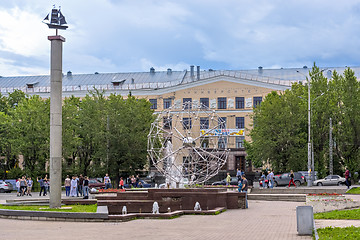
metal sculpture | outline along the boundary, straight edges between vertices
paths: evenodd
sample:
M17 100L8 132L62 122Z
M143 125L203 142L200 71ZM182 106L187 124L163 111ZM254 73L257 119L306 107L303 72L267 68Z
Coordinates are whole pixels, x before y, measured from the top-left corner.
M225 121L217 114L215 110L211 110L206 106L192 102L186 102L182 104L176 104L158 114L157 118L152 124L150 132L148 136L148 155L154 165L159 171L165 175L167 184L174 188L178 187L188 181L191 184L203 183L217 174L222 167L226 163L229 151L227 147L228 139L228 135L226 131Z

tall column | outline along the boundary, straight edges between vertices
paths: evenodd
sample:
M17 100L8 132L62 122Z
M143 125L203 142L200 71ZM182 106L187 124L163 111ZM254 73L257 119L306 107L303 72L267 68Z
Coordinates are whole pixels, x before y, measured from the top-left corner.
M65 38L61 36L57 35L55 36L49 36L48 38L51 42L51 80L50 103L50 191L50 208L61 208L61 197L62 175L62 43L65 42Z

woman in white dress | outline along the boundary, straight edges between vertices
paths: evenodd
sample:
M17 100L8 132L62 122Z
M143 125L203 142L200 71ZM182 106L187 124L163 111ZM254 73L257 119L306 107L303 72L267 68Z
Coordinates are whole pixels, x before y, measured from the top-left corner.
M77 181L75 177L73 175L71 182L70 196L72 197L76 197L77 195Z

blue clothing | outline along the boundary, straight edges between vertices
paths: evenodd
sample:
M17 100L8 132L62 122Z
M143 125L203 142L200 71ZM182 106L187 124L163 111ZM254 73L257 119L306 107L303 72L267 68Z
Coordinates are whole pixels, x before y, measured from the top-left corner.
M38 180L38 181L40 185L40 187L44 187L45 186L44 181L45 180L42 179Z

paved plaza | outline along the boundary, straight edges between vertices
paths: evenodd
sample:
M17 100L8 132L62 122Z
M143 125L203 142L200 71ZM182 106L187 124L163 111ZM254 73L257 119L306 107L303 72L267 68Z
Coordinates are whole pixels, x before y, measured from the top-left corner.
M301 202L265 201L251 200L249 203L249 209L240 209L228 210L221 214L214 216L203 215L205 216L186 215L178 218L168 220L148 219L142 219L125 222L70 222L36 221L18 220L4 219L0 218L0 240L10 240L25 239L29 240L68 239L94 240L101 239L144 239L148 240L155 239L198 239L219 240L224 239L228 240L235 239L274 239L278 240L287 239L312 239L311 236L298 236L296 224L296 206L300 206L306 204ZM329 226L337 227L355 226L360 227L360 220L315 220L317 229ZM16 197L16 193L0 194L0 205L9 199L31 199L48 198L48 196L44 197L39 197L35 192L34 197ZM360 195L348 195L346 196L360 202Z
M304 203L288 202L249 201L249 209L244 209L228 210L220 215L212 216L202 216L186 215L175 219L167 220L143 219L135 220L127 222L106 222L102 223L70 222L34 221L0 219L0 226L1 232L0 239L9 240L25 239L29 240L68 239L84 239L88 240L107 239L145 239L149 240L154 239L203 239L213 240L228 239L311 239L311 236L298 236L296 228L296 206Z

